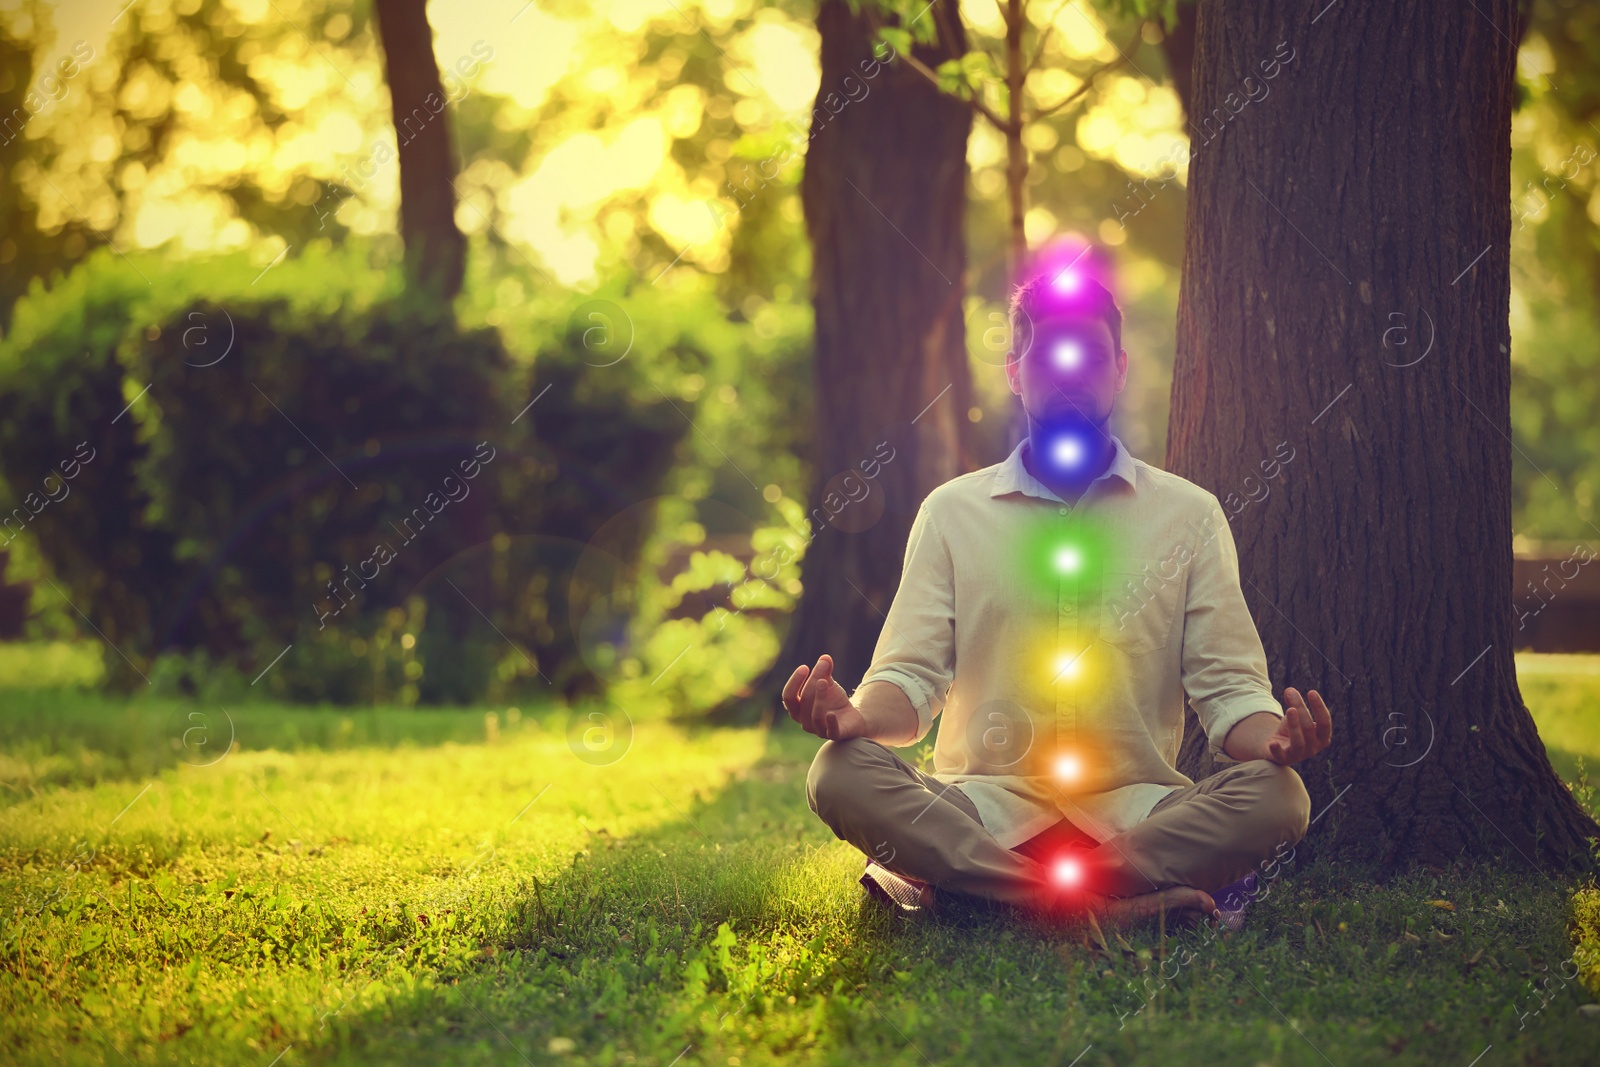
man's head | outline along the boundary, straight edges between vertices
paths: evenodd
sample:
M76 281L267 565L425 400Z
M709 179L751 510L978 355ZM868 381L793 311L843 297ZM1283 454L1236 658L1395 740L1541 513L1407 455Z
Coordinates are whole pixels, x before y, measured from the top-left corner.
M1127 355L1121 346L1122 315L1111 293L1097 280L1070 269L1038 273L1015 289L1009 308L1012 347L1007 358L1007 374L1012 392L1020 396L1025 410L1035 422L1047 424L1076 419L1102 425L1112 412L1115 398L1126 385Z

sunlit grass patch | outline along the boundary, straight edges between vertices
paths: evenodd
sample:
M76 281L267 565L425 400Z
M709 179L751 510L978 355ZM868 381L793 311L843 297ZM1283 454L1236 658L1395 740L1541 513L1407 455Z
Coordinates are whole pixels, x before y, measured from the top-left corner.
M1568 781L1576 780L1578 760L1583 759L1592 773L1600 764L1600 655L1548 655L1521 653L1516 657L1519 686L1525 702L1533 714L1553 766Z
M234 709L236 749L172 748L167 718L188 704L125 706L98 695L65 693L8 704L0 716L4 753L29 774L8 772L0 825L0 1046L7 1062L31 1063L452 1062L969 1064L1221 1062L1307 1064L1470 1062L1489 1045L1508 1062L1588 1063L1598 1024L1580 1011L1596 987L1594 898L1518 869L1424 869L1382 886L1336 866L1285 867L1238 936L1137 928L1100 942L1082 927L1049 927L990 909L955 906L941 921L904 920L874 909L855 885L862 859L823 828L804 806L804 771L819 742L789 730L699 729L641 717L622 755L584 747L587 709L552 708L459 711L298 709L263 705ZM1600 676L1546 670L1526 686L1536 718L1568 716L1573 755L1597 755L1577 711L1595 704Z

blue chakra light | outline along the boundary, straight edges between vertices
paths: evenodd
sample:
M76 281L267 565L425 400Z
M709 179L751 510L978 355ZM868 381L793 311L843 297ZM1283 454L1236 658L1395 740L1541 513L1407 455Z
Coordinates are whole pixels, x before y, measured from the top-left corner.
M1088 450L1082 438L1076 435L1063 435L1052 442L1049 451L1050 459L1057 467L1067 470L1075 470L1083 464L1087 456Z

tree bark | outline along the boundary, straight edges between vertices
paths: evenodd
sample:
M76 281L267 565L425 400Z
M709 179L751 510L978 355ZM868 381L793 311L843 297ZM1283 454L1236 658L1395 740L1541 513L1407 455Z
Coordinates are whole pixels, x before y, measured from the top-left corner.
M898 583L910 525L923 498L935 486L963 472L971 390L960 298L966 261L964 225L970 109L892 58L870 79L862 74L874 57L868 24L842 0L823 0L817 20L821 38L821 79L800 191L813 253L812 297L815 317L810 510L801 575L804 590L775 664L749 695L718 710L721 718L774 713L780 688L796 665L832 653L839 682L852 688L865 672ZM916 56L933 67L966 48L955 0L936 0L960 39L917 49ZM869 487L863 495L846 480Z
M1518 689L1512 653L1509 395L1509 138L1519 17L1514 0L1482 0L1476 14L1440 0L1291 8L1258 0L1213 0L1199 7L1194 70L1195 137L1212 136L1193 152L1167 466L1221 497L1240 553L1244 592L1258 623L1275 683L1322 691L1336 714L1334 747L1301 768L1318 815L1308 847L1388 870L1470 854L1553 868L1582 861L1586 837L1600 833L1553 771ZM1241 107L1247 75L1262 85L1262 60L1284 61L1268 96ZM1192 722L1181 767L1192 776L1206 772ZM1275 470L1262 462L1289 448L1295 455Z
M465 240L455 222L455 195L452 183L456 170L446 99L433 50L433 35L426 16L426 0L376 0L377 24L385 58L399 158L401 203L400 222L408 272L418 285L448 300L459 293L464 272Z

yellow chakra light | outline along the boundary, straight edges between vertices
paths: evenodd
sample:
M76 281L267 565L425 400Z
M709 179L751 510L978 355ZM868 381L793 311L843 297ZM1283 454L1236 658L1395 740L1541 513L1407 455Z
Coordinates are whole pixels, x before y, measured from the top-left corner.
M1055 660L1053 681L1058 683L1072 680L1081 675L1083 665L1082 661L1088 650L1083 650L1075 653L1071 652L1060 653Z

